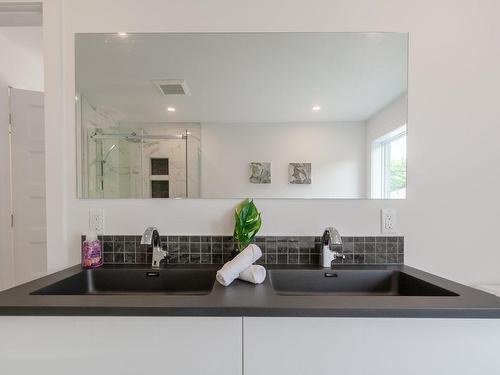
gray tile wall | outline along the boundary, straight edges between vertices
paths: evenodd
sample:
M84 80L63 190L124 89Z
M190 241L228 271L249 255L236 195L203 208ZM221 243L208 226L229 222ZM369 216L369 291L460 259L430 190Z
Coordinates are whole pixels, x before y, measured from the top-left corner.
M170 264L222 264L229 260L232 251L237 247L232 237L224 236L161 236L162 247L169 252L166 262ZM262 249L263 255L256 263L261 264L292 264L319 265L321 260L321 237L303 236L296 237L292 236L262 236L255 239L255 243ZM404 237L343 237L343 244L336 250L344 253L346 260L337 259L333 262L343 264L404 264ZM105 264L151 264L152 250L149 245L140 245L141 236L129 235L107 235L99 237L102 244Z

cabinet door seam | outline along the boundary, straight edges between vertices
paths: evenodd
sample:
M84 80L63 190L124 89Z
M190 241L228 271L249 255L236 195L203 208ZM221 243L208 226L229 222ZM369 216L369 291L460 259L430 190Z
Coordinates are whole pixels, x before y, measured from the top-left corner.
M245 371L245 367L244 350L244 318L242 315L241 320L241 333L242 347L241 345L242 351L242 365L241 374L244 375Z

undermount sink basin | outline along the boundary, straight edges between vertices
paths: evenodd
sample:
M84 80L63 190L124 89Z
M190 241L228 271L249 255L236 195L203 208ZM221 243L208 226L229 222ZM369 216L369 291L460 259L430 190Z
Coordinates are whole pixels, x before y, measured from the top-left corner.
M282 295L331 295L390 296L458 296L458 294L445 289L400 271L388 270L272 270L269 272L272 285L277 294Z
M79 273L31 293L35 295L93 295L136 294L169 294L200 295L209 294L213 288L216 270L190 269L162 269L158 270L144 269L96 269L94 270L85 270Z

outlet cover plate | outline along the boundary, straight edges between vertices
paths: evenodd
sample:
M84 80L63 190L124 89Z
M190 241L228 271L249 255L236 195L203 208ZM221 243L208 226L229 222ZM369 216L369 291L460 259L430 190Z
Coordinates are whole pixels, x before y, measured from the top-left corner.
M381 232L384 234L392 234L396 233L397 229L397 214L395 209L382 209L381 212Z
M94 232L98 234L103 234L104 232L104 211L100 209L93 209L89 211L89 230L90 232Z

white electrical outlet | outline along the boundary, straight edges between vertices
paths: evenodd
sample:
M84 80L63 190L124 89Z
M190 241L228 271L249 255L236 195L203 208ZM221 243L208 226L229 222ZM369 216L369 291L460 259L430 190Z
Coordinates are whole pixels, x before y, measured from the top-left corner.
M105 233L104 232L104 211L99 209L94 209L89 211L89 230L96 233L101 234Z
M392 233L396 233L397 217L396 210L394 209L382 209L381 212L381 232L387 234Z

